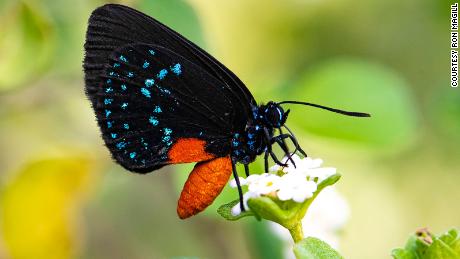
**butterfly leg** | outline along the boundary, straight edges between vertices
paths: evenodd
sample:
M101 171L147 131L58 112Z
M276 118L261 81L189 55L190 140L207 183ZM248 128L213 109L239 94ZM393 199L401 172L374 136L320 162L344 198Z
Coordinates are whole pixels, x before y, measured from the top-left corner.
M247 178L249 175L249 168L248 164L244 164L245 172Z
M272 146L274 142L273 141L273 137L271 136L270 135L267 129L264 130L267 143L267 149L265 152L269 154L271 156L275 163L281 166L286 167L287 165L286 163L282 163L276 156L276 155L272 150ZM267 168L266 169L267 171Z
M295 146L296 150L299 150L300 153L306 157L307 157L307 155L304 151L300 146L295 136L291 130L285 125L282 127L285 127L288 131L291 137L290 138L293 143Z
M292 158L286 143L285 139L288 138L284 133L283 135L281 128L278 128L280 132L280 135L273 138L272 137L272 141L277 143L282 149L285 154L285 158L286 156L289 162L290 160L293 165L295 169L296 167L294 160Z
M269 170L268 163L268 159L269 153L267 148L265 151L264 157L265 173L268 173L268 168Z
M277 143L281 148L285 154L285 155L288 159L293 165L295 169L296 167L295 163L290 154L287 146L284 140L289 137L285 136L287 135L279 135L281 136L274 137L272 140L272 141Z
M240 204L240 208L242 212L245 211L243 200L243 195L241 185L240 183L238 174L236 170L236 165L235 167L236 162L232 159L232 169L234 178L236 182L238 191Z

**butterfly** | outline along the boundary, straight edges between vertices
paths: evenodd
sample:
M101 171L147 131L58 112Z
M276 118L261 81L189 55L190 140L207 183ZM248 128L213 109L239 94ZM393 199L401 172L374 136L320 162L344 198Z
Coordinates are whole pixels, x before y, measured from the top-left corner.
M83 65L85 76L85 91L94 109L102 137L114 160L129 171L145 174L168 165L182 163L196 163L185 184L178 201L177 212L181 219L187 218L204 210L220 193L232 174L237 182L240 201L242 201L242 193L235 167L237 163L244 164L246 175L250 175L248 165L264 153L265 170L268 171L268 160L270 156L278 165L286 165L276 155L272 148L274 144L279 145L287 157L291 155L286 144L288 140L292 142L295 150L306 156L291 130L285 124L290 110L283 110L283 104L299 104L308 105L351 116L368 117L365 113L349 112L310 103L293 101L257 103L249 90L238 77L204 50L155 19L127 6L108 4L94 10L89 19L85 45L85 55Z

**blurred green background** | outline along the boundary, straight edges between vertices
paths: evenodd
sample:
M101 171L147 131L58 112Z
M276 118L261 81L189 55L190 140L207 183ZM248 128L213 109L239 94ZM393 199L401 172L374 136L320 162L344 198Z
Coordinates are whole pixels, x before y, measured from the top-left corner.
M391 249L403 245L408 235L418 227L427 226L436 233L460 225L460 164L460 93L449 86L449 60L450 0L378 0L374 1L352 0L130 0L117 2L132 6L160 20L198 44L224 63L243 80L259 102L288 100L303 100L345 109L372 113L372 119L353 118L304 107L293 107L288 122L309 155L324 158L326 166L336 166L343 177L337 186L351 205L351 218L343 231L340 250L346 258L389 258ZM99 134L93 113L83 91L82 57L86 22L92 10L106 1L90 0L0 0L0 258L179 258L184 255L199 258L279 258L281 254L279 242L267 229L266 224L247 219L236 222L227 222L217 216L216 207L237 197L236 191L228 188L206 212L185 221L178 220L175 208L180 189L192 165L172 166L148 175L131 174L112 162ZM260 162L251 169L261 172Z

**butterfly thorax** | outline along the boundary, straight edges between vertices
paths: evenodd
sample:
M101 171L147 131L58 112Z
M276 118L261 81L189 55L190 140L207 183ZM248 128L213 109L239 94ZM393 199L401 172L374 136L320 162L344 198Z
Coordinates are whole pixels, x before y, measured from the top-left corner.
M248 121L244 131L236 133L233 136L231 144L232 150L232 158L238 162L245 164L249 164L255 160L257 156L263 153L267 149L268 145L271 145L270 140L273 137L274 129L279 128L286 122L287 114L279 105L273 102L266 103L268 104L253 107L252 119Z

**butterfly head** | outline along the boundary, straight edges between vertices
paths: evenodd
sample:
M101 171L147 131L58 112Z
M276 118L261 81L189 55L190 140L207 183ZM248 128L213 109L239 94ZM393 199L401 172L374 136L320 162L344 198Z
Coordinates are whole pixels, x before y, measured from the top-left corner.
M259 108L260 114L263 118L263 120L268 127L273 128L278 128L284 125L287 119L290 109L285 112L283 108L278 104L274 102L270 101L265 105L263 105Z

